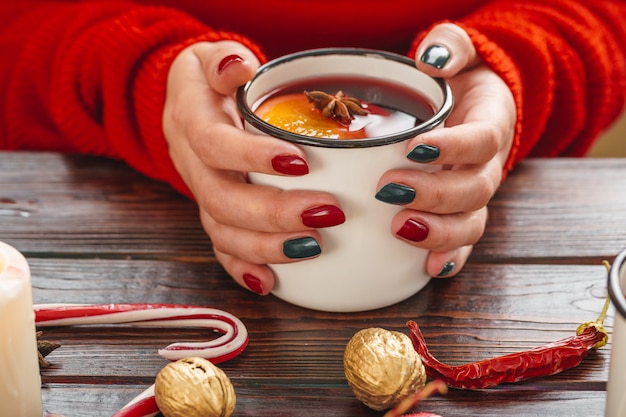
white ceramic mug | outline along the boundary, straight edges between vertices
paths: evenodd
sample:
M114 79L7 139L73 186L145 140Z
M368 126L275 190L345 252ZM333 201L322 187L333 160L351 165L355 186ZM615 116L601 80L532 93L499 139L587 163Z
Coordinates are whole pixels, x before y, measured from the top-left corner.
M312 309L337 312L364 311L388 306L401 301L415 294L429 282L430 278L425 269L426 250L416 248L393 237L390 228L391 219L402 208L375 200L376 185L383 173L392 168L420 169L435 170L441 167L416 164L406 158L406 140L442 125L452 109L452 96L448 85L442 79L434 79L416 69L414 61L406 57L379 51L356 49L321 49L292 54L270 62L260 68L255 77L238 91L238 104L247 129L256 133L266 134L297 143L305 150L310 173L300 177L289 177L250 173L250 180L255 183L286 189L310 189L330 192L339 199L346 217L346 222L338 226L320 229L323 241L323 250L319 257L293 263L271 265L277 279L272 294L291 303ZM395 134L364 139L339 140L335 139L318 139L291 133L270 125L255 115L252 106L270 92L288 84L316 77L355 75L394 84L418 93L433 105L435 115L413 128Z
M624 249L617 256L609 272L608 287L611 300L616 309L612 339L611 357L608 386L607 386L606 417L626 417L626 249Z

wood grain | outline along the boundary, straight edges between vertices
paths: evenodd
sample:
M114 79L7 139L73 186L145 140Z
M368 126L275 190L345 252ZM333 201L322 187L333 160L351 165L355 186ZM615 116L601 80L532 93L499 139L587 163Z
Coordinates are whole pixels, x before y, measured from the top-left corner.
M220 365L233 381L238 397L236 416L381 416L356 401L343 377L342 360L344 346L355 332L368 326L404 331L407 319L419 322L432 352L443 362L458 364L524 350L571 335L579 323L595 319L606 297L606 272L601 260L611 260L626 243L626 160L558 159L525 161L510 175L491 203L487 231L458 278L433 280L424 290L402 303L375 311L346 314L317 312L290 305L270 296L262 298L240 288L215 261L209 240L201 229L195 205L166 186L139 175L121 163L97 158L41 153L0 153L0 239L18 248L27 258L32 269L34 302L127 303L173 303L203 305L223 309L241 318L250 332L250 345L238 358ZM191 329L144 329L122 326L45 328L45 337L64 345L48 357L53 365L42 372L45 409L71 417L110 416L151 383L165 362L155 350L177 340L201 341L214 335ZM479 391L451 391L447 396L430 398L418 408L448 416L603 415L611 345L591 353L579 367L551 377ZM612 330L612 312L606 323Z

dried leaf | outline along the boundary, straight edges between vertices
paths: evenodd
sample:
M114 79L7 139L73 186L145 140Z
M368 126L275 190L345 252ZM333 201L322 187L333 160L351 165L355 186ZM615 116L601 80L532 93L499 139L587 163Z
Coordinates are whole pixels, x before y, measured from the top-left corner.
M38 351L39 365L41 368L49 366L51 364L44 358L47 356L53 351L61 346L59 343L54 342L46 340L42 340L38 339L42 336L42 331L38 331L36 334L37 338L37 345Z

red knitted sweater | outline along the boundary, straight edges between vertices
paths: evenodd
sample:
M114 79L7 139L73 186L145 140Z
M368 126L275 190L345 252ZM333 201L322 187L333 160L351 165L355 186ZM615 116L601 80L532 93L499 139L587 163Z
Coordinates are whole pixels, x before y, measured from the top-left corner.
M440 0L436 2L413 0L298 0L287 2L280 0L234 0L224 1L164 0L124 2L78 0L33 2L23 0L14 5L0 4L0 149L36 149L101 155L125 160L130 166L154 178L168 182L184 193L188 192L170 161L160 124L168 66L179 51L193 41L234 39L244 43L264 59L307 48L329 46L352 46L384 49L412 54L421 36L431 25L446 20L459 24L469 33L482 57L510 86L519 109L515 141L507 169L526 156L584 155L597 136L623 110L626 94L626 0Z

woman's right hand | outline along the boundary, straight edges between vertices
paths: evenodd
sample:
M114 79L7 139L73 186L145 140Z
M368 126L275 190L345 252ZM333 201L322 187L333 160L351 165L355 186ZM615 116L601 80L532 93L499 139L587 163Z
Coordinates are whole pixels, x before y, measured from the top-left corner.
M282 191L274 188L250 184L247 180L247 172L251 171L276 175L307 175L308 167L303 151L293 144L266 136L252 134L242 129L241 120L236 107L235 96L237 88L252 78L259 64L254 54L242 44L233 41L198 42L185 49L176 57L169 71L163 122L163 128L173 163L198 203L203 227L210 237L216 257L228 273L241 285L259 294L268 294L274 286L274 276L267 264L292 262L318 255L323 243L316 228L333 226L343 222L345 218L338 200L329 193L309 191Z

